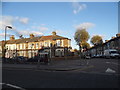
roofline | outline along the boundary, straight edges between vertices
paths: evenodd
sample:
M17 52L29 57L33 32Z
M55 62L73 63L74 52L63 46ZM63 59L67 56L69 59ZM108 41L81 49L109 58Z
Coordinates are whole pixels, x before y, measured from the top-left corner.
M120 36L118 37L114 37L116 38L111 39L108 41L103 43L102 45L108 44L107 43L119 38L120 38ZM94 46L88 49L89 50L97 47L98 46L100 45L94 45Z

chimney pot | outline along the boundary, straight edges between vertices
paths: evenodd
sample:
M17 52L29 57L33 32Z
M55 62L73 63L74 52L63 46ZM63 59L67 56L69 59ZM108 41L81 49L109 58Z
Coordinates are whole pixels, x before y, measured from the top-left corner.
M113 35L112 39L116 38L114 37Z
M30 38L33 38L34 36L34 34L30 34Z
M15 38L13 34L11 37L10 35L10 40L15 40Z
M52 35L56 35L56 32L54 31L53 30Z
M120 37L120 33L119 33L115 35L117 36L115 37Z

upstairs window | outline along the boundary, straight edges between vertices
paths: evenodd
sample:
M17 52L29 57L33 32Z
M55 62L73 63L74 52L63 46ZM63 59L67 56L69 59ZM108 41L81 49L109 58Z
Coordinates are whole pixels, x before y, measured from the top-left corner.
M57 46L61 46L62 43L59 39L57 42Z
M36 44L36 48L38 48L39 44L37 42Z
M45 46L49 46L49 43L47 42L45 42Z

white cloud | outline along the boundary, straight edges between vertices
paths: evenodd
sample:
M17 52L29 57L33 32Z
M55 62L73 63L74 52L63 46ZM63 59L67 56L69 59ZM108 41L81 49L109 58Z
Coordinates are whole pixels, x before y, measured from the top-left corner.
M32 29L39 30L40 32L48 30L48 28L42 25L43 26L31 26Z
M64 32L61 30L55 30L56 33L61 34Z
M4 38L5 37L5 33L0 33L0 38ZM10 34L6 34L6 36L10 37L11 35Z
M11 16L0 16L0 29L3 30L5 29L5 26L13 26L13 22L15 21L13 17Z
M32 33L36 36L40 36L44 34L42 32L32 31L30 32Z
M27 24L29 20L29 18L24 17L26 18L21 18L17 16L13 17L14 16L0 16L0 29L3 30L5 29L5 26L10 26L14 27L14 24L15 22L19 22L23 24Z
M87 22L85 23L83 23L79 25L76 25L75 28L81 30L82 29L86 29L86 30L90 28L95 26L95 24Z
M18 18L20 22L24 24L28 24L29 18Z
M29 35L30 32L26 30L21 30L17 31L18 33L18 35Z
M40 32L41 31L45 31L49 29L46 27L39 27Z
M73 6L73 10L74 8L73 13L75 14L79 13L79 12L87 7L87 5L85 4L81 4L78 2L73 2L72 4Z
M68 33L69 30L53 30L59 35L64 35L64 34Z
M62 36L66 36L66 34L71 30L66 30L56 29L58 30L54 30L57 34L58 35ZM51 34L53 32L52 30ZM68 36L68 38L69 38L69 37Z
M23 36L26 35L24 36L31 34L31 33L35 35L36 36L40 36L44 34L41 32L28 30L20 30L18 31L17 32L18 36L23 35Z

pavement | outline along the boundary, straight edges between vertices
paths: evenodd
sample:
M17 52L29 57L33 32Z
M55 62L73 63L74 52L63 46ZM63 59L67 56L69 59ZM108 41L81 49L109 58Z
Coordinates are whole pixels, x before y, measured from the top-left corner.
M6 63L2 64L2 68L4 68L11 69L9 68L16 69L33 69L42 70L57 71L67 71L76 70L80 69L78 70L82 69L80 70L87 68L94 67L91 65L86 65L85 61L84 63L83 61L82 64L80 60L54 60L52 61L46 65L41 63L40 64L36 63L37 64L30 63L32 64L28 63L30 64L10 64Z
M109 74L120 75L118 68L119 65L118 60L113 59L107 60L109 59L101 59L95 58L97 59L83 59L79 60L81 59L77 60L55 60L49 61L51 62L46 65L42 63L32 63L20 64L14 63L16 64L10 64L6 63L2 64L2 68L5 69L18 69L22 70L20 69L33 70L39 70L54 71L74 71L88 73L103 74Z

